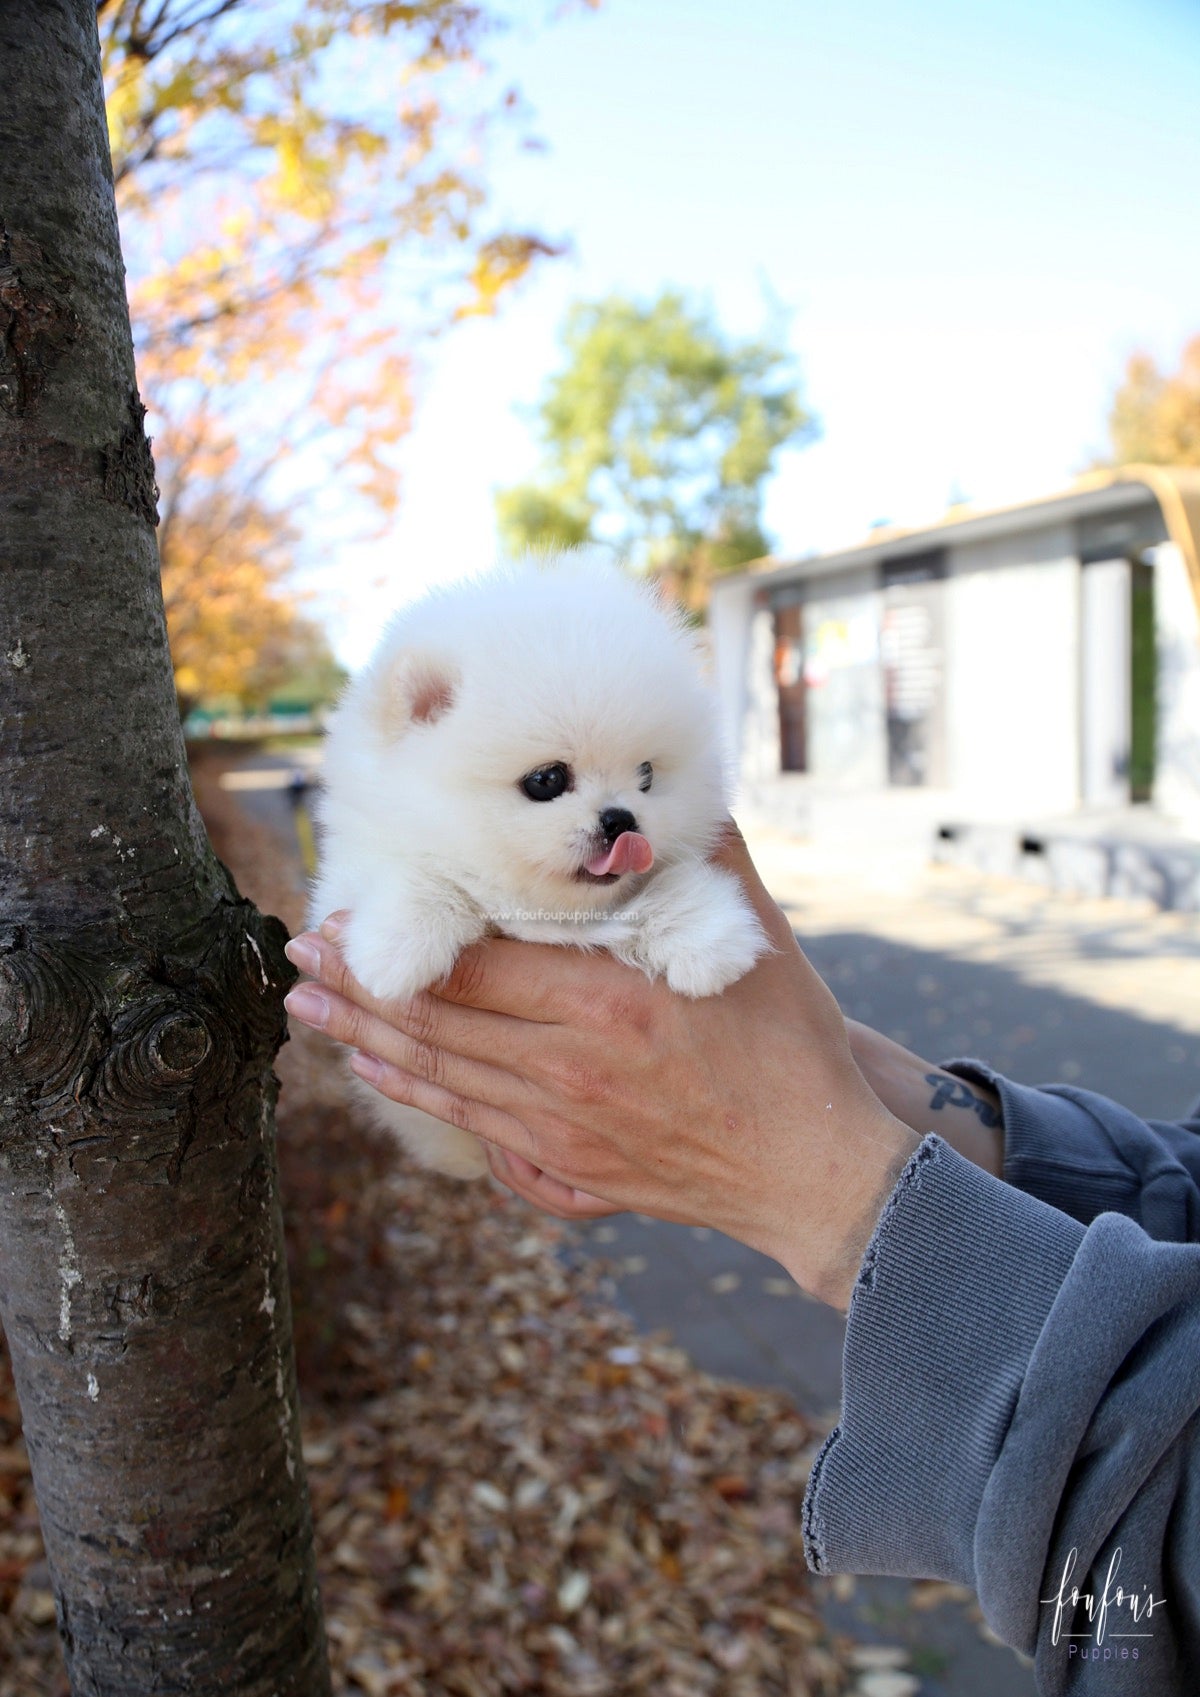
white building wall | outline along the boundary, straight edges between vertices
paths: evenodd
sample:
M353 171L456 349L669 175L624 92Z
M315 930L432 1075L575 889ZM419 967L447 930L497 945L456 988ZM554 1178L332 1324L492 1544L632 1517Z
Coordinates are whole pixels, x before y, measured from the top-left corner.
M1072 811L1083 801L1083 642L1087 642L1094 672L1115 641L1125 656L1129 633L1083 628L1085 587L1078 559L1073 525L1025 529L1008 536L950 547L945 592L946 788L955 791L964 814L1010 820ZM807 580L804 617L809 773L822 783L866 790L886 787L886 722L878 645L882 605L875 563ZM1200 827L1200 618L1184 562L1174 544L1162 543L1154 552L1158 679L1154 804L1190 827ZM722 735L744 791L773 785L779 778L779 721L773 670L773 627L770 609L755 604L760 584L728 582L713 587L710 626ZM1108 702L1101 731L1117 712ZM1091 607L1091 626L1104 612Z
M1081 570L1081 692L1081 798L1085 806L1103 808L1120 807L1129 804L1132 719L1132 591L1130 562L1125 558L1088 562Z
M947 782L975 810L1001 814L1067 811L1078 805L1080 772L1079 569L1072 528L1058 525L951 548L948 563L946 621Z
M874 788L887 783L886 724L880 648L881 594L874 564L823 578L815 578L808 584L804 609L804 662L808 691L806 696L808 769L815 778L853 788Z
M1163 812L1192 827L1200 825L1200 617L1182 556L1175 543L1162 543L1155 549L1155 613L1158 661L1156 751L1154 802Z
M738 775L743 763L749 716L754 588L751 584L717 581L712 587L707 626L722 750L734 776ZM776 749L774 770L778 772L778 753Z
M774 673L774 627L772 614L768 608L756 606L752 609L748 631L745 703L741 744L736 751L743 786L750 787L778 778L781 770L779 705Z

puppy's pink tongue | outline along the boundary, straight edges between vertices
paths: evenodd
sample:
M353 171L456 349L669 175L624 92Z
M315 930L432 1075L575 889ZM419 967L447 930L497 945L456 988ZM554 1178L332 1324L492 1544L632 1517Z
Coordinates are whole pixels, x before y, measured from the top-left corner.
M653 865L654 853L651 845L645 837L635 832L624 832L616 838L611 847L603 854L595 857L586 863L586 870L593 875L620 874L630 871L640 873L648 871Z

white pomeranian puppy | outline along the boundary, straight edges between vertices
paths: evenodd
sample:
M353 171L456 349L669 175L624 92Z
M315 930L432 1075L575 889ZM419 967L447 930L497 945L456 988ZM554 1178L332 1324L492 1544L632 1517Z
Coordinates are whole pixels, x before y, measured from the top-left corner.
M465 947L488 934L606 949L688 997L708 997L742 976L770 946L736 878L707 863L727 808L713 706L692 638L649 588L582 554L523 564L434 591L393 618L368 668L349 686L335 714L325 753L321 861L311 907L314 925L338 908L351 910L342 950L352 972L376 998L407 998L446 976ZM487 1169L480 1145L472 1135L389 1101L363 1085L378 1121L394 1130L424 1165L459 1177L479 1176Z

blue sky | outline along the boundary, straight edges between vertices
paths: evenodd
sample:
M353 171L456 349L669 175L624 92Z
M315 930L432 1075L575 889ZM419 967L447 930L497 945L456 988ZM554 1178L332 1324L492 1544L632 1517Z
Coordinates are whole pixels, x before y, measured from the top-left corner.
M879 519L912 524L938 516L955 487L978 505L1013 500L1061 486L1103 446L1107 402L1129 351L1142 345L1167 362L1200 326L1200 7L1189 0L958 0L740 0L607 0L599 13L574 12L550 27L520 21L498 46L496 60L532 105L547 152L497 151L491 174L496 218L572 239L573 257L548 266L494 321L466 323L425 357L417 426L403 449L404 506L387 541L346 551L338 576L346 591L336 640L352 665L368 653L384 614L429 582L488 565L496 555L491 491L533 472L537 455L525 409L557 362L556 331L568 301L617 289L648 297L667 284L696 291L735 332L759 329L770 297L786 306L808 400L824 427L819 445L784 454L767 493L766 519L780 552L799 553L852 541Z

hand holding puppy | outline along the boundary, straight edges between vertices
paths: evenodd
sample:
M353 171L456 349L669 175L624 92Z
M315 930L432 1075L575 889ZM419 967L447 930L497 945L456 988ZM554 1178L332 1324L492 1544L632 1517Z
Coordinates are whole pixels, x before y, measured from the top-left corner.
M292 1013L361 1051L351 1064L386 1098L421 1109L484 1140L493 1172L516 1193L571 1219L628 1208L669 1220L713 1226L779 1260L803 1287L822 1300L844 1307L877 1217L917 1139L874 1095L855 1064L836 1002L800 951L784 918L759 881L742 840L731 828L716 859L743 885L775 950L720 996L691 1001L610 957L499 938L468 948L444 983L405 1002L379 1002L354 981L329 936L307 935L288 946L293 962L320 980L287 998Z

